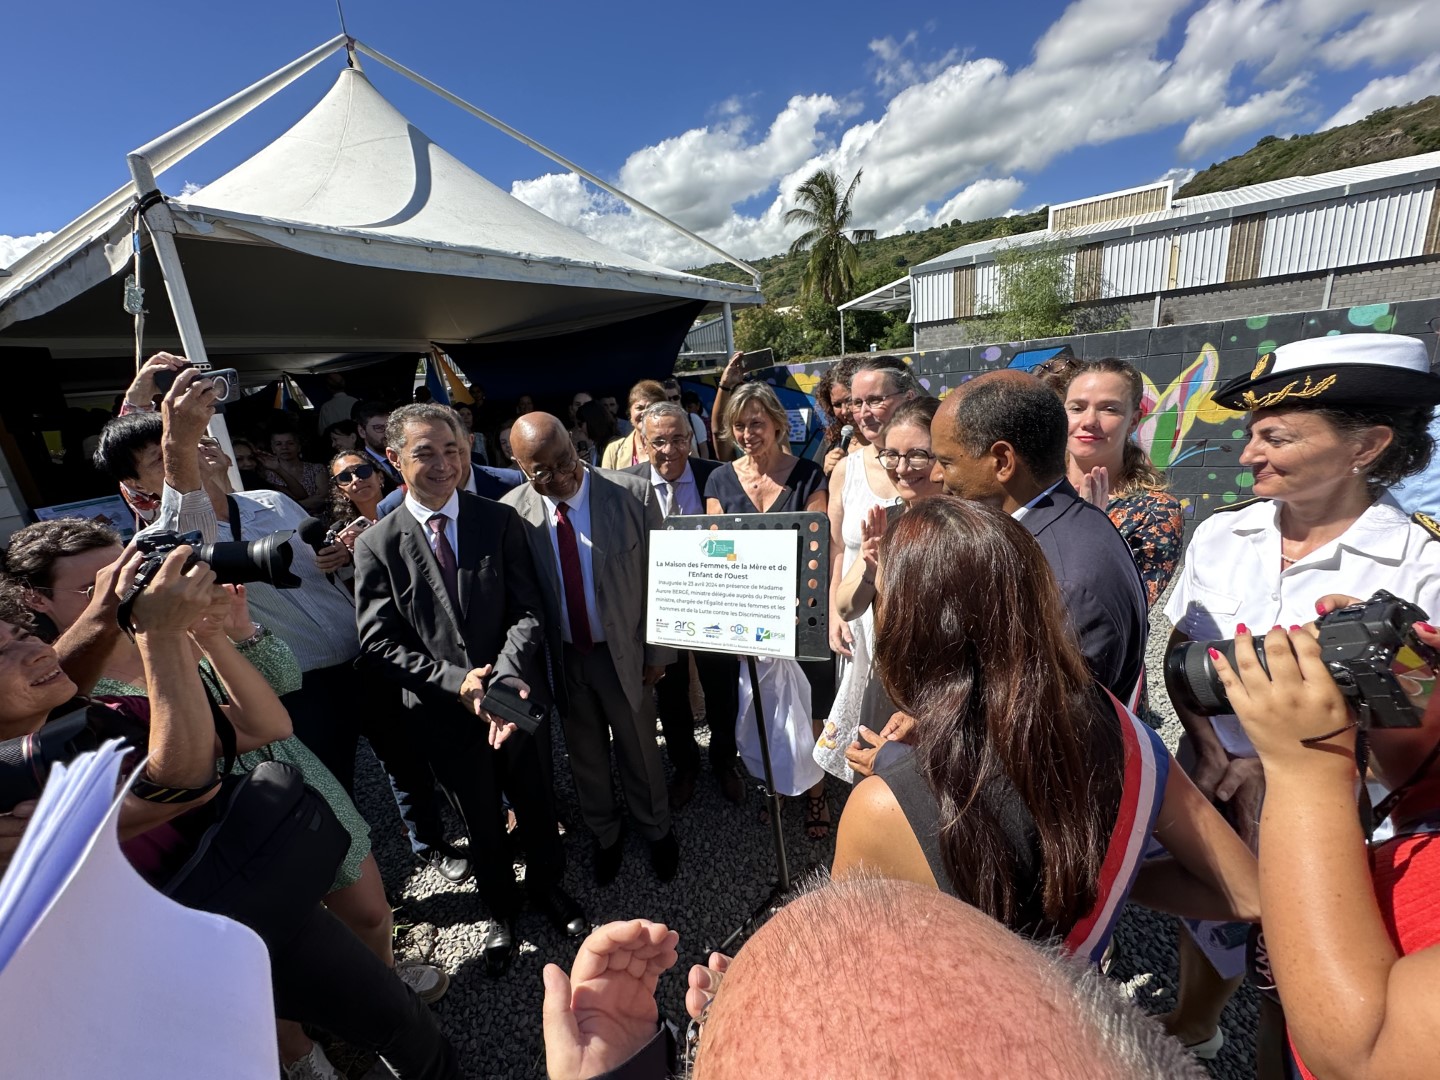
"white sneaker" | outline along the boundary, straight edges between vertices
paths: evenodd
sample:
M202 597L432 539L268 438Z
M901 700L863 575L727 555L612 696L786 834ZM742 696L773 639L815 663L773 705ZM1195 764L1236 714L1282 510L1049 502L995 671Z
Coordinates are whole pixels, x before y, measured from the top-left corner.
M285 1080L346 1080L328 1059L319 1043L314 1043L309 1053L291 1064L284 1066Z
M1215 1033L1209 1038L1200 1042L1186 1045L1186 1049L1197 1058L1203 1060L1212 1060L1217 1057L1224 1045L1225 1041L1223 1031L1218 1025Z
M394 970L397 976L418 995L425 1004L432 1004L444 996L450 983L450 978L444 970L436 966L416 961L398 961Z

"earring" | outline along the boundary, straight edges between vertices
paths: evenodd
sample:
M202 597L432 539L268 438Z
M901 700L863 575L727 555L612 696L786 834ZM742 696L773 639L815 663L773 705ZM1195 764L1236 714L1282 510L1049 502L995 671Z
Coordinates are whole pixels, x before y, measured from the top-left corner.
M1353 466L1352 469L1352 474L1358 474L1362 471L1359 466Z

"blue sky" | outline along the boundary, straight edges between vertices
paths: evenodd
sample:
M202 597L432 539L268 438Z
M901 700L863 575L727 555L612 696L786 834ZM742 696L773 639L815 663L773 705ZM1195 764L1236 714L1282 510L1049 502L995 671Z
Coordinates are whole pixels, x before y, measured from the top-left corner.
M795 182L824 165L849 175L864 167L855 223L888 233L1022 209L1145 183L1241 152L1263 134L1307 131L1440 91L1440 19L1426 15L1427 0L1102 0L873 4L841 0L819 7L779 4L707 9L670 3L480 5L449 0L347 0L350 33L593 170L743 258L779 252L794 234L781 221ZM126 181L125 153L334 35L339 28L332 0L256 0L188 5L53 2L11 5L6 15L4 153L0 160L0 266ZM662 228L628 213L540 156L369 62L375 85L437 142L499 185L553 216L626 250L679 267L710 260ZM160 178L166 192L212 180L284 130L326 91L340 60L309 75Z

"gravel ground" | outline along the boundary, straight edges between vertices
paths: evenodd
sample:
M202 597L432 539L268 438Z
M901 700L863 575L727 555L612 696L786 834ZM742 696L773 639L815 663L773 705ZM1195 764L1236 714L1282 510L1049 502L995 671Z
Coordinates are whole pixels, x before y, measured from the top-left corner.
M486 978L478 949L485 925L472 883L455 886L412 860L380 767L364 745L357 767L357 802L372 823L374 845L400 929L400 952L440 964L453 976L450 991L433 1009L461 1056L468 1078L525 1078L545 1076L541 1030L542 966L551 960L568 967L575 948L540 915L526 912L519 921L522 948L508 974L500 981ZM694 799L675 819L683 856L678 876L665 885L650 871L647 846L633 833L627 837L626 860L619 879L604 890L594 884L590 842L581 824L561 738L556 738L556 797L563 821L573 824L565 841L570 862L565 884L595 922L643 917L661 920L680 933L680 964L660 982L661 1009L671 1017L683 1017L684 973L731 933L765 897L776 874L770 829L758 823L759 789L750 790L742 807L726 803L708 772L701 779ZM1117 958L1111 973L1146 1011L1159 1014L1173 1007L1176 981L1175 920L1132 906L1124 913L1116 934ZM1229 1079L1254 1076L1252 1050L1256 1019L1255 995L1246 987L1233 999L1224 1016L1226 1046L1211 1066L1212 1076ZM782 815L792 876L798 878L812 867L829 867L834 841L812 842L803 834L801 802L793 801ZM1152 627L1149 662L1153 686L1160 686L1159 663L1170 629L1157 607ZM1166 741L1173 751L1181 729L1161 689L1150 697ZM837 820L848 786L831 779L832 816ZM357 1080L367 1062L335 1054ZM452 835L461 836L458 821L451 820Z

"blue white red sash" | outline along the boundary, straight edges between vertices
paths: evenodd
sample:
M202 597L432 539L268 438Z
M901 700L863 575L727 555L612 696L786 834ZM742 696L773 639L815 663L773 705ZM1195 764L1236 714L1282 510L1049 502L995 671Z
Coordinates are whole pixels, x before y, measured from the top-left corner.
M1158 734L1144 724L1113 695L1108 694L1119 720L1124 742L1124 785L1119 811L1097 882L1097 896L1094 908L1072 928L1062 944L1065 950L1097 964L1106 948L1137 875L1163 800L1171 759Z

